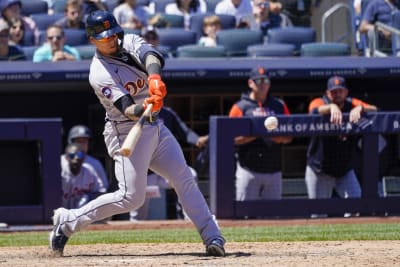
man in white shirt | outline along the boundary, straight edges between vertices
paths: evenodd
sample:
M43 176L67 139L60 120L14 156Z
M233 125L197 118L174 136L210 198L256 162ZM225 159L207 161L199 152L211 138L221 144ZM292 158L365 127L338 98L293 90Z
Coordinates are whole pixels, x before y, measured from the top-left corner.
M215 6L215 14L221 14L232 15L236 17L236 22L239 23L242 17L251 16L252 12L252 8L251 1L249 0L223 0Z

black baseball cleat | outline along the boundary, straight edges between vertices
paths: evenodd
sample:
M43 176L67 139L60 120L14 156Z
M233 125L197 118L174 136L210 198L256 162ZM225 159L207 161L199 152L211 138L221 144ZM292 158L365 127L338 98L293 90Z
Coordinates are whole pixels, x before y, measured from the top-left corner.
M53 229L50 233L49 238L49 247L51 250L53 255L56 256L62 256L65 245L67 242L69 238L64 234L61 228L60 220L59 216L60 218L61 209L57 209L54 213L53 220L53 225L54 225Z
M224 242L221 238L217 238L213 240L212 241L209 245L206 246L206 254L207 256L224 257L225 255Z

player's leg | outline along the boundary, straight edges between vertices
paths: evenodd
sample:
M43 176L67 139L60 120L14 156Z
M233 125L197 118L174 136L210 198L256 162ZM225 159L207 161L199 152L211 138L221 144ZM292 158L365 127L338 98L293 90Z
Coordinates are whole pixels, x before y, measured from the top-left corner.
M169 130L162 124L160 124L160 140L159 145L155 152L152 160L150 164L150 168L161 176L167 179L178 195L179 200L187 214L198 230L203 241L207 248L211 249L207 251L216 256L224 256L224 240L214 217L211 213L203 196L199 189L191 171L187 164L180 146Z
M314 172L314 171L311 167L307 165L306 169L305 178L306 186L309 199L318 199L322 198L323 199L330 198L332 195L332 191L334 187L335 183L335 178L329 176L322 173L318 174Z
M250 171L247 169L242 167L238 161L236 167L236 171L235 175L236 179L235 183L236 191L236 200L238 201L251 200L255 200L260 198L260 188L261 186L260 181L261 177L257 177L257 173Z
M158 135L158 131L157 127L144 127L142 135L144 142L140 140L130 158L123 157L118 153L116 153L120 143L120 136L112 131L108 137L106 134L106 142L110 155L114 155L115 165L115 173L119 188L114 192L101 195L97 198L91 201L79 209L71 209L69 210L62 208L56 210L53 219L55 226L50 236L51 248L56 254L62 254L65 243L61 247L57 245L57 235L65 236L68 239L72 234L83 229L92 223L117 214L128 212L141 206L145 198L145 191L147 180L147 171L152 151L157 143ZM123 133L121 129L118 133ZM148 153L143 153L143 151L148 151Z
M347 172L344 176L337 179L335 188L340 197L345 198L360 198L361 196L361 188L354 170L349 170L351 171Z
M273 173L263 174L263 179L264 189L263 189L261 197L264 199L281 199L282 197L282 172L277 172Z

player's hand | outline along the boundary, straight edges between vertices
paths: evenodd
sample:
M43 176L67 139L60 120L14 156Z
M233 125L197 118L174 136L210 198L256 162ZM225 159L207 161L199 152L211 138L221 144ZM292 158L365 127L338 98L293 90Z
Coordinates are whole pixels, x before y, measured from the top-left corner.
M146 110L147 105L149 104L153 104L152 111L153 112L159 112L160 110L163 106L163 98L157 95L153 95L145 99L144 104L143 102L143 106Z
M342 113L339 107L335 104L331 103L330 106L330 113L331 115L330 122L334 124L338 125L342 124Z
M161 79L160 75L156 74L150 74L148 78L148 84L150 96L156 95L162 97L160 98L164 98L166 96L167 92L166 86L164 82Z

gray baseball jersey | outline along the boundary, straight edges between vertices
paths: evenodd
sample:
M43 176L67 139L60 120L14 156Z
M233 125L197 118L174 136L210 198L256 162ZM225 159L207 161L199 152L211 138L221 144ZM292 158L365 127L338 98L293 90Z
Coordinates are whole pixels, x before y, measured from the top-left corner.
M130 120L114 106L114 102L129 93L137 104L141 104L148 95L147 78L143 65L144 57L147 52L160 55L153 47L145 43L141 37L131 34L126 34L122 45L128 54L121 55L119 59L103 56L96 52L91 63L89 81L106 112L106 122L104 132L105 141L109 155L115 160L115 172L119 187L117 191L100 196L80 209L66 210L60 215L61 228L65 235L70 236L75 232L96 221L121 213L125 213L138 208L142 205L145 199L148 168L166 179L175 190L183 207L196 227L206 245L210 244L212 240L219 237L223 239L218 226L205 201L187 164L182 151L177 141L165 125L159 120L145 123L140 137L135 149L129 158L121 156L119 151L125 138L135 122ZM124 57L131 57L130 64L124 63Z

